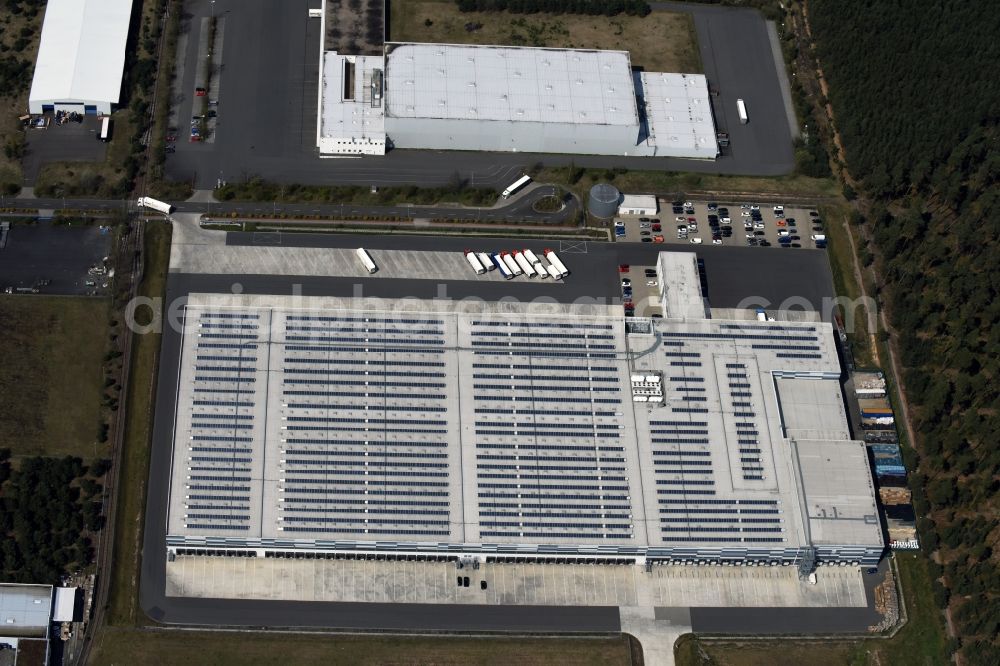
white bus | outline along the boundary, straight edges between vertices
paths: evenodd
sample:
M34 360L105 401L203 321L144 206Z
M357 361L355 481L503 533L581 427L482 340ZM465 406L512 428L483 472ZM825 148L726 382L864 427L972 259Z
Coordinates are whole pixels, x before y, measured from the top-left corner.
M170 204L148 197L140 197L137 202L137 205L141 208L148 208L164 214L169 215L173 208Z
M737 106L740 124L747 124L749 120L748 117L746 105L743 99L737 99Z
M527 175L523 175L503 191L501 195L503 199L507 199L515 192L520 189L528 183L531 182L531 178Z
M374 274L378 269L376 265L364 248L358 248L355 252L368 272Z
M102 141L106 142L110 141L111 137L111 120L110 116L105 116L102 120L101 130L98 138Z

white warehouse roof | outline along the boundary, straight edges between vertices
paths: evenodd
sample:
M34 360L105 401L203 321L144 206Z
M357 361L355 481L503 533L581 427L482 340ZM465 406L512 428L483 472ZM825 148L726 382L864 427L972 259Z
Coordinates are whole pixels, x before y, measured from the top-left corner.
M31 106L45 102L115 103L119 102L127 39L133 0L49 0L46 11L30 96Z
M656 155L681 155L694 158L714 159L718 153L717 137L706 76L698 74L688 74L649 72L642 72L640 76L642 93L645 105L649 134L648 141L656 146Z
M401 118L467 119L621 126L638 125L638 114L628 52L568 49L407 43L387 45L386 66L386 115Z

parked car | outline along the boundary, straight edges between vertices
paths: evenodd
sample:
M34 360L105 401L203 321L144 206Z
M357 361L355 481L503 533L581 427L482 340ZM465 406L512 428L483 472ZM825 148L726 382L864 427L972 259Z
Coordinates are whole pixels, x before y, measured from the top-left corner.
M642 236L647 236L651 235L651 232L646 230L644 230L640 232L641 237Z
M618 272L621 273L628 273L630 270L630 265L628 264L620 264L618 268Z
M196 87L195 90L195 95L199 97L204 96L207 94L207 90L205 88L201 87Z
M631 280L628 278L625 278L621 279L621 286L623 287L627 287L631 286Z
M662 230L662 226L659 224L655 223L651 225L651 230L655 232L658 232Z
M690 243L693 244L702 244L703 240L699 237L695 237L690 239Z
M665 238L661 235L656 235L658 236L653 237L653 242L658 243L663 243Z

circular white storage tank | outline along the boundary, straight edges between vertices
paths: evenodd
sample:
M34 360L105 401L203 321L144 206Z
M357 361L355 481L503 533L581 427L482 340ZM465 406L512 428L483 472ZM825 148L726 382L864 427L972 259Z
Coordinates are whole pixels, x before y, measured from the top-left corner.
M588 208L591 215L596 218L601 219L610 219L616 215L621 198L619 190L609 183L598 183L593 186L590 191Z

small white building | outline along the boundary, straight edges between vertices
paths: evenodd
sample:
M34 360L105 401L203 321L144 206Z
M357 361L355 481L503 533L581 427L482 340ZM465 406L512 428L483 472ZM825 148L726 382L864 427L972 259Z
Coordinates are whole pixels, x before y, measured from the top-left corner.
M656 215L658 211L658 205L656 195L633 195L625 194L618 208L618 215L622 216L631 215Z
M48 0L29 99L29 112L35 114L58 111L73 111L84 114L110 114L120 100L126 47L133 4L133 0Z

